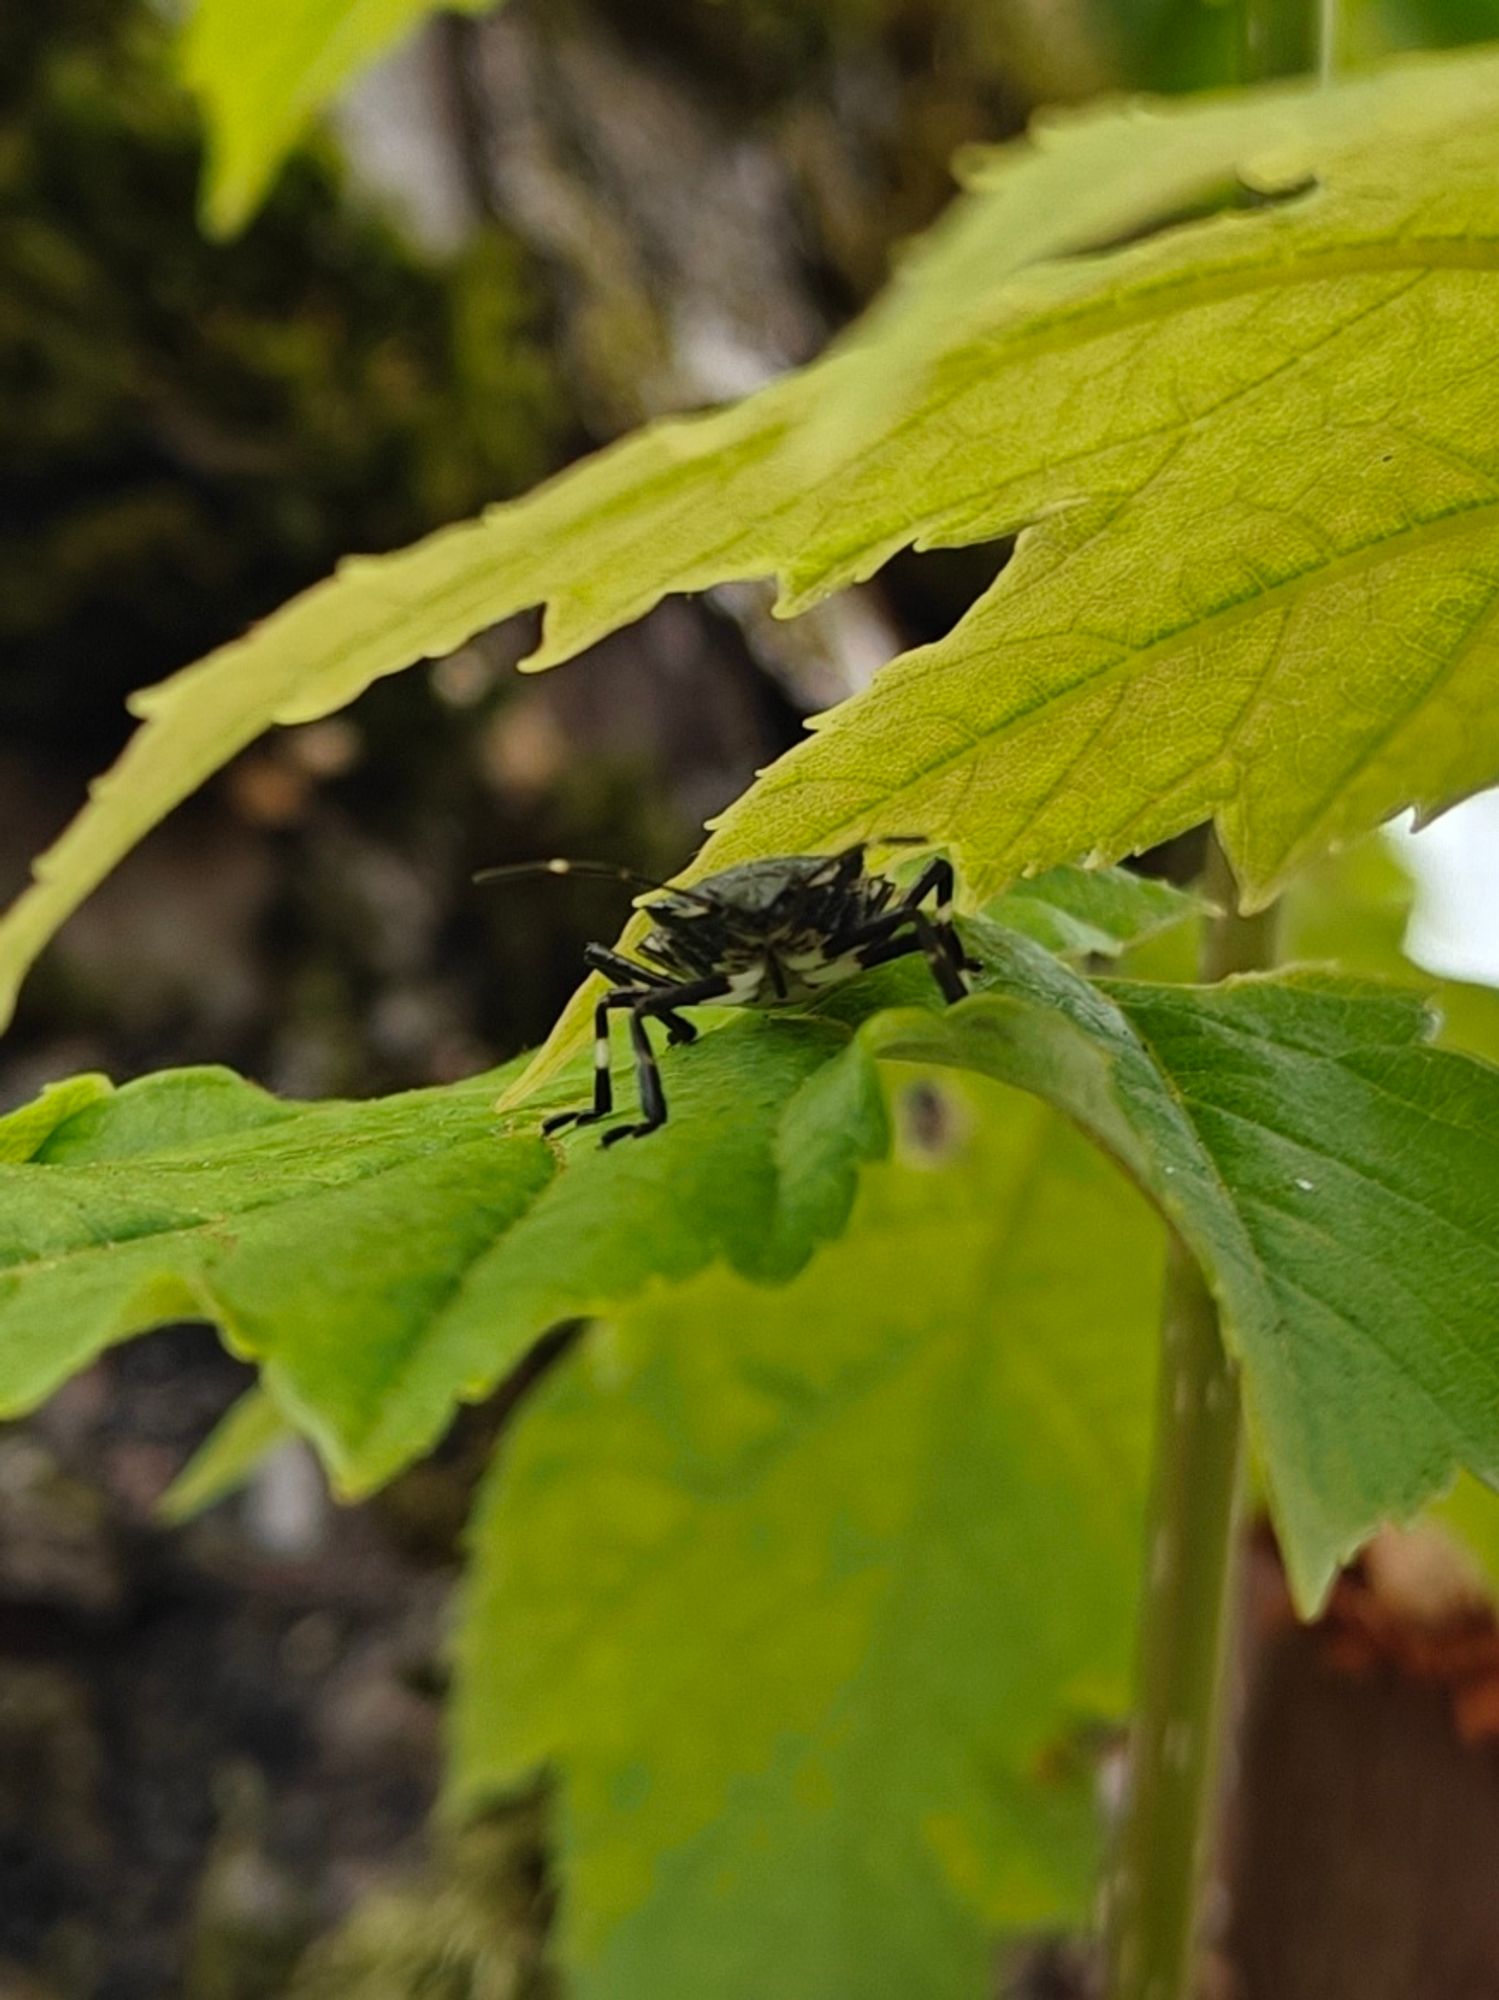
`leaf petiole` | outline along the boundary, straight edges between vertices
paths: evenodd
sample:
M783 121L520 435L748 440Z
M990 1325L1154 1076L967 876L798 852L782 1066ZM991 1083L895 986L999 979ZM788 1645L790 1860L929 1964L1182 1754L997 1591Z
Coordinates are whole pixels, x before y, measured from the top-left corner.
M1193 1989L1201 1883L1215 1828L1225 1677L1239 1544L1243 1413L1238 1370L1225 1351L1216 1304L1195 1260L1179 1239L1173 1239L1164 1289L1152 1489L1148 1508L1136 1695L1130 1734L1128 1793L1115 1861L1106 1888L1107 2000L1185 2000ZM1275 910L1240 916L1232 869L1215 835L1210 838L1206 886L1218 910L1205 921L1201 971L1210 982L1274 963Z

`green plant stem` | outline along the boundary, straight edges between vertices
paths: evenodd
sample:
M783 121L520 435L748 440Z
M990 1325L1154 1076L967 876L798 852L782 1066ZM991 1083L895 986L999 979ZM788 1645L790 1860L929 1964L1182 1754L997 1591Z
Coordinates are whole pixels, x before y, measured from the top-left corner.
M1321 84L1326 85L1332 81L1337 71L1340 53L1338 40L1340 5L1338 0L1319 0L1318 41L1318 77Z
M1324 0L1240 0L1240 81L1247 84L1305 73L1317 69Z
M1238 1375L1223 1346L1216 1306L1188 1250L1173 1237L1165 1282L1156 1427L1127 1796L1118 1847L1108 1886L1106 1950L1109 2000L1186 2000L1192 1991L1200 1888L1213 1833L1231 1606L1236 1596L1242 1420ZM1206 888L1219 911L1206 922L1201 969L1207 981L1274 963L1274 911L1240 917L1231 869L1215 838L1210 848Z
M1217 1307L1189 1251L1173 1236L1164 1285L1159 1385L1126 1803L1107 1893L1105 1951L1108 2000L1190 2000L1194 1987L1201 1885L1216 1826L1226 1664L1238 1558L1243 1419L1238 1375L1224 1348ZM1247 84L1313 70L1326 82L1334 58L1337 0L1240 0L1240 81ZM1216 913L1205 924L1200 970L1207 982L1270 966L1275 960L1275 910L1241 916L1233 871L1216 835L1210 831L1205 886Z

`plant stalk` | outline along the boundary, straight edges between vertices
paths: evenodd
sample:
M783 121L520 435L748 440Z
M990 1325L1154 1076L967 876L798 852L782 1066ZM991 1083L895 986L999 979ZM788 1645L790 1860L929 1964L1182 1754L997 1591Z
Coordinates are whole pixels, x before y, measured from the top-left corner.
M1327 85L1336 77L1341 53L1338 45L1340 0L1319 0L1318 41L1318 79L1320 84Z
M1307 73L1315 74L1321 84L1331 83L1339 67L1340 0L1240 0L1238 13L1239 29L1238 81L1246 85Z
M1202 1885L1216 1830L1232 1618L1237 1595L1244 1418L1237 1373L1225 1350L1216 1305L1190 1252L1173 1236L1166 1270L1153 1468L1125 1806L1106 1897L1105 1962L1108 2000L1190 2000L1195 1988ZM1339 0L1240 0L1240 79L1245 85L1312 70L1326 84L1335 70ZM1275 964L1276 910L1240 915L1234 870L1211 829L1204 886L1215 910L1205 923L1199 970L1207 983Z
M1318 70L1323 25L1322 10L1330 0L1241 0L1239 12L1240 33L1239 80L1246 85Z
M1151 1497L1148 1505L1144 1586L1124 1814L1107 1890L1105 1950L1108 2000L1188 2000L1193 1990L1201 1885L1214 1834L1232 1607L1237 1597L1243 1423L1238 1374L1224 1349L1216 1306L1191 1254L1173 1237L1167 1261ZM1206 923L1200 970L1208 982L1274 963L1274 911L1240 917L1232 871L1215 837L1210 845L1206 890L1219 910Z

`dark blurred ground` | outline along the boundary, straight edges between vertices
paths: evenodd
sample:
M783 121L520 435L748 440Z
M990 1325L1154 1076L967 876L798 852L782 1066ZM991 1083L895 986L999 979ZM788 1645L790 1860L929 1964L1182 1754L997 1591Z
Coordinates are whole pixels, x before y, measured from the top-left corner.
M0 900L125 738L122 696L232 636L350 550L390 547L524 485L642 417L731 394L814 352L878 285L891 246L940 207L955 146L1017 129L1032 101L1118 80L1128 37L1089 36L1074 6L849 0L814 11L793 0L519 0L492 23L442 23L365 93L349 123L370 174L400 182L389 121L429 164L432 186L403 190L443 247L413 248L319 149L303 152L241 242L210 247L194 229L195 124L166 77L155 17L128 0L59 0L0 20ZM538 1805L435 1850L423 1827L438 1772L443 1623L469 1487L506 1407L466 1417L437 1459L361 1510L334 1509L300 1450L276 1458L243 1496L177 1533L155 1523L156 1499L246 1380L205 1330L176 1329L121 1350L0 1441L0 2000L257 2000L268 1994L540 1999L547 1892ZM263 742L149 840L77 917L33 980L0 1055L0 1109L62 1073L221 1060L289 1094L363 1093L461 1076L540 1038L576 979L581 941L616 927L622 900L606 887L543 881L476 893L477 865L566 851L668 872L692 849L703 819L897 646L945 630L993 573L1002 550L896 561L876 585L787 628L749 588L669 605L556 676L519 680L520 625L377 688L346 715ZM1347 1943L1318 1946L1335 1976L1292 1987L1299 1926L1316 1925L1313 1858L1277 1869L1284 1763L1332 1812L1369 1702L1278 1668L1255 1706L1244 1910L1232 1949L1248 2000L1415 2000L1418 1988L1336 1981ZM1366 1661L1409 1771L1393 1789L1464 1784L1472 1849L1492 1865L1493 1752L1462 1747L1440 1695L1422 1686L1420 1726L1400 1725L1401 1661ZM1419 1997L1499 1995L1490 1948L1456 1920L1467 1970ZM1014 1972L1026 1994L1082 1992L1069 1954L1042 1952ZM1418 1893L1372 1836L1378 1801L1360 1808L1376 1903ZM1317 1854L1334 1838L1302 1792L1288 1809ZM1267 1660L1304 1646L1274 1622Z

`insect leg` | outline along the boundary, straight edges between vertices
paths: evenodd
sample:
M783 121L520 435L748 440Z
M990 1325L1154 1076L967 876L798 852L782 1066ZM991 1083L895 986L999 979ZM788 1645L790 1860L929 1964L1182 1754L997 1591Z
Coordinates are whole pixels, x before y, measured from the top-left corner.
M966 955L953 923L953 909L955 881L951 863L943 857L935 857L918 876L902 899L901 909L912 911L932 893L937 897L936 908L928 920L940 940L949 962L957 974L980 970L980 966Z
M620 953L598 944L591 943L584 946L582 955L585 963L590 969L601 973L619 985L628 987L663 986L670 983L664 975L634 961Z
M939 856L930 861L905 892L901 900L904 907L911 908L921 903L934 891L938 898L937 908L934 914L935 921L942 923L950 922L955 885L954 871L949 861Z
M663 1009L657 1016L667 1028L669 1043L674 1046L690 1044L697 1039L698 1031L694 1025L675 1012Z
M672 985L664 983L661 990L648 996L643 1010L663 1022L667 1029L669 1043L674 1046L692 1044L698 1037L698 1029L675 1010L681 1007L709 1001L722 997L729 991L728 982L721 976L715 975L704 979Z
M960 957L955 961L950 946L930 917L923 911L909 907L898 913L899 927L893 924L868 941L853 940L862 966L869 968L918 952L922 952L945 999L950 1003L966 998L969 991L963 969L967 962Z
M630 1008L629 1030L636 1061L636 1072L642 1118L637 1124L618 1127L605 1134L600 1144L607 1147L625 1138L646 1136L666 1122L667 1108L658 1063L645 1022L653 1016L670 1025L675 1018L691 1039L696 1031L674 1014L676 1008L722 997L729 990L726 979L716 976L704 980L665 987L659 992L637 993L626 998ZM683 1038L673 1034L673 1041Z
M642 995L638 988L616 990L605 995L595 1008L594 1021L595 1068L594 1073L594 1094L591 1109L562 1112L544 1119L541 1130L545 1136L571 1125L582 1125L596 1122L610 1115L613 1109L612 1081L610 1071L610 1046L609 1015L612 1010L637 1004Z
M906 917L902 916L901 920L906 934L894 933L882 928L871 937L866 933L856 933L850 941L850 947L855 953L862 968L867 970L922 951L920 940L910 931Z
M615 1128L604 1134L601 1144L606 1147L623 1139L644 1136L660 1127L666 1120L667 1110L656 1054L651 1044L641 1006L637 1003L630 1011L629 1030L635 1057L637 1083L642 1119L638 1123Z
M967 963L956 935L950 924L937 924L920 909L912 909L909 915L918 943L945 998L950 1004L967 996L969 990L965 974Z

